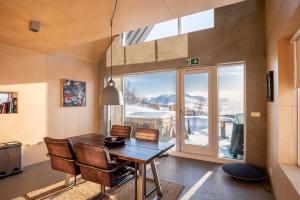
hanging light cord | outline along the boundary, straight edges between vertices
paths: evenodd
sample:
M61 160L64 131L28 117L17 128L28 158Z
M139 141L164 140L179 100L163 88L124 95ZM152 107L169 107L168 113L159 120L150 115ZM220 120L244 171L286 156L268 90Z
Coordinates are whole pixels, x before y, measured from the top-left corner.
M111 75L109 83L112 83L112 66L113 68L112 61L113 60L112 57L113 41L112 29L113 25L113 20L115 13L118 1L119 0L116 0L115 3L113 12L110 22L110 31L111 35L110 33L111 39L111 58L110 56L111 62L111 68L110 73L111 71L110 75Z

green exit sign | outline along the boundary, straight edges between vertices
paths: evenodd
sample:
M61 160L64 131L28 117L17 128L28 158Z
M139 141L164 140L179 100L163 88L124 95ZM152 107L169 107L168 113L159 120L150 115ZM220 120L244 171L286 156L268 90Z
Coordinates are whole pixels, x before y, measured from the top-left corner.
M188 58L187 61L187 65L198 65L199 63L199 59L197 58Z

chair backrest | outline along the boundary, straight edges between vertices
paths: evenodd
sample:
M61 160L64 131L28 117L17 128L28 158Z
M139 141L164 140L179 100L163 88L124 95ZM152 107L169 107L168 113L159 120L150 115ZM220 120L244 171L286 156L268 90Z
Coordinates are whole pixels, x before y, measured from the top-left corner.
M108 170L111 168L111 162L109 153L107 148L106 147L93 145L80 142L79 142L74 145L77 157L77 162L94 167L101 169Z
M112 164L111 162L109 153L107 148L105 147L100 146L96 146L79 142L74 145L75 150L77 157L77 163L79 166L81 174L81 177L86 180L89 181L110 187L113 185L113 174L109 173L108 170L112 169Z
M45 137L44 140L46 144L48 151L48 155L50 158L52 169L75 175L79 174L79 170L78 166L75 165L75 157L76 157L69 139L56 139L48 137Z
M117 125L113 125L110 133L111 136L117 136L126 138L130 138L131 134L131 126L125 126Z
M138 139L151 141L156 142L158 142L159 138L159 130L155 129L143 128L137 128L136 131L135 138Z

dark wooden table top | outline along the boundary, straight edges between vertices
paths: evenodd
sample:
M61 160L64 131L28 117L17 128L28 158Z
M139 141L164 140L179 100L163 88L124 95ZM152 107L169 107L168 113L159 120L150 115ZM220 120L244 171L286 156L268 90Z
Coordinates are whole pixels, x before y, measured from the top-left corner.
M156 143L148 141L131 138L126 140L125 145L116 146L114 147L108 146L109 151L111 155L117 156L121 159L122 159L139 163L147 163L173 147L175 145L168 142L160 142ZM105 136L100 134L94 133L90 133L88 134L71 137L70 139L73 145L74 143L81 142L95 145L104 146L105 146L104 142Z

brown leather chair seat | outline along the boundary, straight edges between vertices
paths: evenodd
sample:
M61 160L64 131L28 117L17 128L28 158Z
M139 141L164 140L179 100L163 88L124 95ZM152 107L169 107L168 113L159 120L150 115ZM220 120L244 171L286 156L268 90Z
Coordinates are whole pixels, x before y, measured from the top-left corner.
M76 164L80 167L81 175L82 178L88 181L90 181L101 185L101 192L98 196L103 197L105 192L105 186L109 187L111 188L120 184L125 180L128 175L129 170L126 166L128 162L117 163L113 163L110 158L110 156L107 148L105 147L88 144L83 143L79 142L74 145L74 148L77 156L77 160Z
M46 144L48 150L48 154L47 154L50 158L52 168L59 171L76 176L76 175L80 174L80 172L79 167L75 164L76 156L69 139L56 139L48 137L45 137L44 140Z

